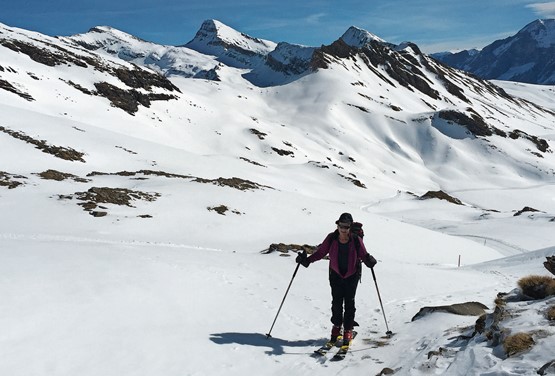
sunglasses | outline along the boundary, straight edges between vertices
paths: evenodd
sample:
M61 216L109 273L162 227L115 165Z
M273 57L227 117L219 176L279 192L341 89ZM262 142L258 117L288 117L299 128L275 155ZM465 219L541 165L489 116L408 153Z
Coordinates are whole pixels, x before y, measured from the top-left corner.
M340 225L338 225L339 228L345 230L351 229L350 228L350 226Z

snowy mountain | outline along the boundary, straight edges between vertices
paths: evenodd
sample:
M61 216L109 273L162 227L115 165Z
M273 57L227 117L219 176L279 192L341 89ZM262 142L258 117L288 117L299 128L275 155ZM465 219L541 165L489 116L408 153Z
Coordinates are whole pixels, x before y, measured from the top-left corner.
M467 71L485 79L493 79L513 81L528 83L554 85L555 81L555 19L547 19L543 20L537 20L529 24L512 37L496 41L479 51L474 50L432 55L437 59L453 67Z
M480 52L481 50L473 49L456 52L442 52L431 54L432 57L452 67L464 70L463 68L468 66L468 65Z
M108 27L96 27L81 35L57 38L0 24L0 241L1 352L10 356L0 363L0 375L122 375L244 374L258 368L269 374L311 375L324 370L348 375L377 374L387 368L399 375L448 374L532 374L554 358L555 332L545 312L555 304L553 296L532 300L518 290L517 281L528 274L547 274L541 263L553 253L555 162L555 115L550 87L485 81L444 65L423 54L415 44L394 45L353 27L329 46L311 47L269 42L242 34L217 21L206 21L192 41L184 46L161 46ZM357 297L358 336L348 357L338 364L308 356L329 333L328 265L323 261L299 270L270 340L266 334L296 266L292 254L295 244L318 245L332 229L341 212L349 212L364 225L366 246L379 261L375 269L384 305L381 311L371 274L365 269ZM475 301L486 306L486 331L475 332L477 316L460 316L429 308L420 319L411 321L421 309ZM528 351L507 355L501 342L512 332L530 332L536 346ZM289 252L263 252L273 243L285 243ZM496 306L504 306L508 314L504 321L494 315ZM384 340L386 324L397 334Z
M75 35L70 37L60 37L59 39L69 44L78 45L92 51L109 55L125 61L151 68L164 75L180 75L186 77L200 76L213 69L218 64L214 57L205 55L185 47L165 46L145 41L111 27L94 27L84 34Z
M224 66L249 69L243 77L259 86L270 86L287 83L297 79L306 74L310 66L310 59L315 48L291 44L284 42L276 43L251 37L243 33L238 32L216 20L207 20L201 26L194 39L182 46L164 46L144 41L118 30L108 27L96 27L83 34L59 38L68 43L74 43L92 51L103 53L140 65L149 67L166 76L175 75L213 80L219 80L219 70Z
M350 46L360 48L374 41L382 43L386 43L384 40L373 34L365 30L352 26L340 37L344 42Z
M269 53L276 48L276 43L252 37L246 34L238 32L218 21L214 20L207 20L201 26L194 39L188 42L185 46L192 49L207 55L213 55L218 57L220 61L227 65L240 68L249 68L259 63Z

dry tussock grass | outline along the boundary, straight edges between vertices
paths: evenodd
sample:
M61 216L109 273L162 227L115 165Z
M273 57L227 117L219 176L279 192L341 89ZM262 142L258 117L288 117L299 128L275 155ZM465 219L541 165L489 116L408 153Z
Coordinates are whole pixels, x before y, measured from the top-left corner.
M548 320L553 321L555 321L555 305L554 305L550 307L549 308L547 312L547 316Z
M504 340L503 345L504 350L508 357L522 352L527 350L531 348L535 343L531 335L527 333L517 333L509 336Z
M521 278L518 282L518 286L522 289L523 294L536 299L542 299L548 296L555 295L555 279L548 276L532 275Z

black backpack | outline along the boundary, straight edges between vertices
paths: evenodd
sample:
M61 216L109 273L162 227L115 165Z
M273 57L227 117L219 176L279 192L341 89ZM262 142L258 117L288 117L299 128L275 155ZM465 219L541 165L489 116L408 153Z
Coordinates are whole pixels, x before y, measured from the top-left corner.
M364 236L364 232L362 228L363 227L362 223L358 222L352 222L350 230L351 234L356 235L361 238L365 237ZM357 245L358 248L358 243L356 243Z

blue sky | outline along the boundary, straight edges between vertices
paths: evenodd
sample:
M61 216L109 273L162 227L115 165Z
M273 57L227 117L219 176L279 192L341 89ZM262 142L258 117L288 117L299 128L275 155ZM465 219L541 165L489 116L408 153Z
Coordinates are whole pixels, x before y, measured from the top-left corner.
M92 27L102 25L111 26L146 40L161 44L178 45L191 41L204 19L216 19L242 32L258 38L314 46L329 44L340 37L352 25L367 30L392 43L413 41L426 53L457 49L480 48L498 39L502 39L514 34L529 23L539 18L555 18L555 1L543 2L524 0L347 0L334 1L328 0L284 0L280 1L258 0L186 0L182 1L168 0L2 0L0 11L0 22L10 26L37 31L51 36L83 33Z

